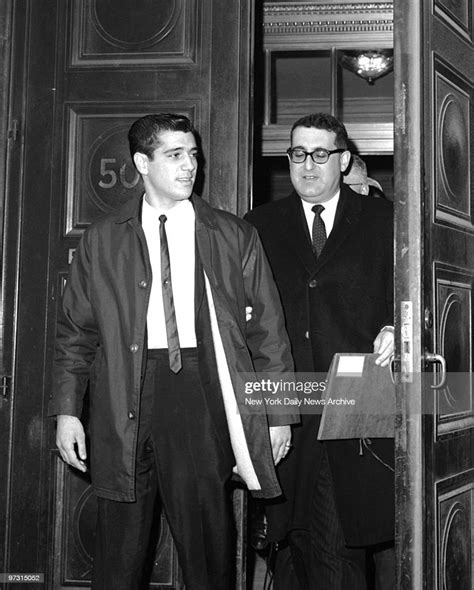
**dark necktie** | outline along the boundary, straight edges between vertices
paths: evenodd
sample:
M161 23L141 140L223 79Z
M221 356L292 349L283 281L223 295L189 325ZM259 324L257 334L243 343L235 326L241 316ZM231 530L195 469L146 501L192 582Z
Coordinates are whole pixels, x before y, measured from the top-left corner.
M159 233L160 237L161 268L162 292L166 326L170 368L174 373L178 373L182 367L182 363L179 340L173 296L171 277L171 272L169 252L165 224L167 218L164 214L159 217L160 225Z
M324 209L323 205L317 204L312 207L312 210L315 214L313 222L312 231L312 239L313 251L318 258L325 244L327 239L326 230L324 222L321 217L321 214Z

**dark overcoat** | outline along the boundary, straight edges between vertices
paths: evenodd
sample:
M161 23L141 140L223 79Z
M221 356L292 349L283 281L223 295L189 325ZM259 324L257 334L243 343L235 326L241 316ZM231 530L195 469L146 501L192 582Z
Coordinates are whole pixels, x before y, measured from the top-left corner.
M333 229L319 258L315 260L300 198L294 193L286 198L254 209L245 217L257 227L272 268L282 301L297 372L314 372L326 374L334 354L338 352L372 352L374 339L382 327L393 322L393 219L392 204L386 200L359 195L341 183L341 191ZM337 505L347 544L355 546L369 545L393 539L394 513L393 473L362 448L358 440L323 442L327 450L335 491ZM320 415L302 415L302 426L294 428L295 453L290 453L279 470L286 501L269 510L272 536L282 538L290 528L307 528L311 493L317 474L322 445L316 439ZM388 464L393 466L393 441L380 439L372 443L373 450Z
M153 279L145 236L140 221L141 202L140 198L129 201L117 211L96 222L86 231L77 248L70 271L63 299L63 310L58 323L52 394L49 411L51 415L65 414L81 417L86 386L90 383L90 461L92 484L98 496L120 501L133 501L135 497L135 468L141 385L146 363L146 327L148 303ZM239 379L241 374L261 373L285 374L294 370L277 289L255 228L232 214L212 208L200 198L192 196L195 211L197 256L209 281L221 339L237 401L241 406L245 394ZM277 497L281 492L274 468L268 426L289 423L299 420L295 415L267 416L264 404L251 413L241 415L244 438L231 443L245 446L260 484L254 495ZM196 333L201 379L203 390L216 385L216 375L210 375L205 362L213 345L209 338L210 315L200 312L209 307L196 299ZM245 306L253 307L252 320L246 321ZM199 297L206 296L201 288Z

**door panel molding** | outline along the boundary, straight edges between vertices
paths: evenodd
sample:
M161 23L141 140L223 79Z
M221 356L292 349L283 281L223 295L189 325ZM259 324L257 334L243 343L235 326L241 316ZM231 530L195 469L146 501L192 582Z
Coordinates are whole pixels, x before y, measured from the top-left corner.
M474 198L472 194L472 155L470 143L470 129L471 117L474 101L474 90L467 79L450 63L435 53L433 59L434 96L435 100L434 109L437 133L433 135L433 164L435 202L434 206L435 220L474 231Z
M134 2L135 11L130 11L128 6L115 2L103 2L99 5L98 0L74 0L73 7L69 10L68 21L70 44L70 52L68 56L68 66L70 70L85 68L105 68L120 65L133 65L140 69L156 66L188 67L199 62L199 52L201 35L199 3L195 0L169 0L165 2L154 3L138 1Z
M435 432L436 440L448 433L457 432L474 427L473 351L473 340L472 321L466 320L473 317L473 298L474 272L468 269L441 263L435 261L433 265L434 311L435 318L434 335L435 350L445 358L449 368L445 387L436 392L435 409L434 407L436 421Z
M93 563L94 524L97 513L97 500L90 484L89 477L66 466L56 451L52 451L51 456L53 478L55 482L54 497L54 557L52 579L54 588L79 588L90 583ZM169 528L165 518L161 515L159 532L156 541L156 548L154 560L156 566L153 571L150 588L181 588L182 580Z
M453 33L472 43L473 39L473 21L472 2L469 0L459 0L456 2L445 0L433 0L433 11Z
M436 516L437 522L436 526L438 537L436 563L438 588L445 590L471 590L469 580L465 578L465 571L473 571L474 559L473 553L474 537L474 470L470 469L454 478L450 478L437 482L435 490L436 497L435 502L437 507Z
M142 194L144 189L129 154L127 134L132 123L141 116L158 112L176 112L188 116L199 129L201 123L202 101L179 99L174 101L166 100L121 103L83 102L65 103L66 111L64 121L66 139L65 146L67 168L65 182L66 206L65 205L63 237L78 238L97 216L111 211L133 197Z

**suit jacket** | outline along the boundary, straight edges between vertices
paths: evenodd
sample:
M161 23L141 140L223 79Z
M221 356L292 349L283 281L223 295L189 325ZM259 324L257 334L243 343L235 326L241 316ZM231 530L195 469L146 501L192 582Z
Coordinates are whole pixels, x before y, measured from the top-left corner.
M391 202L357 194L342 183L333 229L319 258L315 260L300 198L294 193L285 199L259 207L248 214L247 219L257 227L275 277L282 301L297 372L327 372L335 352L372 352L374 339L382 327L393 322L393 216ZM356 546L373 544L393 538L394 507L393 474L365 450L362 456L359 441L333 441L326 443L338 508L347 544ZM290 528L307 528L307 510L320 459L321 445L316 439L320 416L302 415L302 427L294 429L295 449L281 465L280 475L287 502L282 504L275 520L275 536L281 536ZM393 442L374 440L372 446L386 463L393 465Z
M49 411L51 415L66 414L81 417L85 391L90 382L89 413L91 478L97 495L119 501L133 501L135 497L135 464L140 406L140 390L146 362L146 325L148 304L153 277L144 233L140 221L141 201L139 197L128 202L115 212L94 223L85 233L76 250L63 299L63 314L59 317L53 378L53 389ZM197 257L209 281L222 344L237 401L242 405L245 395L239 381L239 374L258 372L286 373L294 368L277 290L257 233L251 225L229 213L213 209L201 199L193 196L192 201L195 209ZM267 422L277 426L297 420L296 416L267 416L263 405L261 412L241 414L244 437L236 442L244 444L260 484L259 496L274 497L281 493L274 469ZM197 272L196 307L196 334L201 381L204 391L219 391L220 383L216 370L208 307L201 275ZM246 322L245 306L253 306L254 318ZM216 424L218 429L228 425Z

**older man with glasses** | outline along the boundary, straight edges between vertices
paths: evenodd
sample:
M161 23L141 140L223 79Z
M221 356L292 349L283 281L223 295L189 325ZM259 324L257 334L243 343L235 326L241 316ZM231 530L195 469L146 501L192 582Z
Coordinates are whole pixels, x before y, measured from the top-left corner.
M377 353L376 363L386 367L393 352L393 220L391 202L354 193L341 179L351 160L345 125L330 115L317 113L298 120L291 130L291 147L287 150L293 193L286 198L259 207L249 213L247 219L257 227L281 296L297 372L326 373L336 352ZM288 568L276 567L275 589L362 590L375 581L375 587L384 590L394 588L394 529L393 440L380 439L365 446L358 440L319 442L317 438L320 414L302 415L302 424L293 428L294 449L279 469L285 500L267 507L270 538L287 542ZM290 570L294 571L296 579L291 580Z

